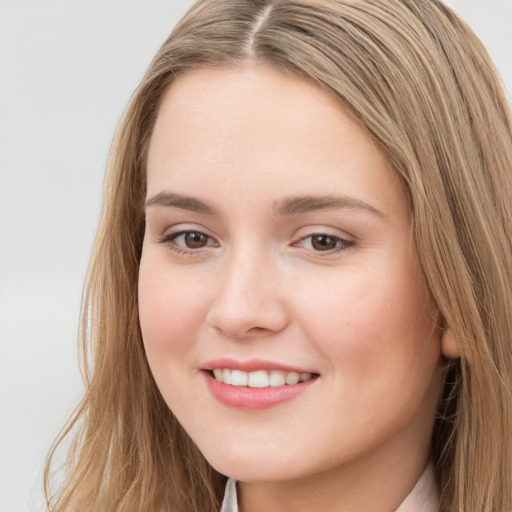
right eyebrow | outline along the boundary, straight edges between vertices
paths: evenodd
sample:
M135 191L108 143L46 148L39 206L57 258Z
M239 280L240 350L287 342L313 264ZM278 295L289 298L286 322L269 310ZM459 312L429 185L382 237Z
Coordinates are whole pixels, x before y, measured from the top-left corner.
M198 213L218 216L219 214L217 210L208 203L194 197L168 192L161 192L146 200L145 205L145 209L155 206L172 207L186 210Z

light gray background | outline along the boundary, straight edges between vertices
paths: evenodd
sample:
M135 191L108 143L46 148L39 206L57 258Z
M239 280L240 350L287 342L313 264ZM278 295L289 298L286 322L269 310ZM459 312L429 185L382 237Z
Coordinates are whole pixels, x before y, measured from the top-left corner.
M76 345L77 321L82 283L98 216L104 167L111 138L122 110L153 55L172 27L191 4L191 0L2 0L0 7L0 512L23 512L42 509L41 476L44 458L54 437L72 410L81 390ZM512 92L512 0L456 0L448 2L463 14L487 45L508 86Z

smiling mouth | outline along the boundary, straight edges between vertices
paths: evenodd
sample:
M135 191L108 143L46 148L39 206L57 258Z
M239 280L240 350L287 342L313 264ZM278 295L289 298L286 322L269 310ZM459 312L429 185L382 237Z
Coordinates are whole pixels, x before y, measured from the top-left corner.
M287 372L279 370L260 370L248 372L239 370L224 368L216 368L208 372L216 381L233 386L240 387L259 388L278 387L294 385L300 383L310 381L319 375L312 373Z

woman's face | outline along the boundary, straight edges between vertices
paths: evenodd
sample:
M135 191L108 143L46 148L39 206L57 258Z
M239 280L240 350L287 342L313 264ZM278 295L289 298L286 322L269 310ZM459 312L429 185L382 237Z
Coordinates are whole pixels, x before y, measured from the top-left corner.
M433 419L441 384L440 333L436 325L436 309L424 287L411 234L411 220L406 196L387 159L366 133L328 94L309 82L261 66L238 69L207 69L190 72L177 80L164 95L150 144L147 171L146 229L140 267L139 294L141 328L148 360L157 384L167 404L211 464L222 473L246 482L293 480L358 467L360 472L377 464L397 464L410 457L424 461L427 457Z

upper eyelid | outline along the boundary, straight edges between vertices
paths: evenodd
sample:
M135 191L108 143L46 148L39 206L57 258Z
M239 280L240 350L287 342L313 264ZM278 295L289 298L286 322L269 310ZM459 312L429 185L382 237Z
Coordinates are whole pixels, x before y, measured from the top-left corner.
M311 238L315 236L326 236L326 237L334 239L345 244L351 245L355 244L355 240L350 239L350 238L337 235L335 235L328 233L318 232L313 233L302 237L295 243L301 242L307 239Z
M354 243L357 241L357 237L352 234L348 232L335 227L319 226L307 226L298 230L297 240L301 240L313 236L318 235L322 235L340 239L345 241Z
M326 236L343 240L350 241L354 241L354 237L346 233L340 234L333 233L328 230L314 230L313 232L309 232L305 234L300 236L300 239L303 239L308 238L314 236Z
M184 233L199 233L214 239L217 237L215 235L211 234L210 230L205 227L201 225L196 225L193 223L187 223L185 222L174 225L168 226L164 229L162 229L162 233L158 238L177 236Z
M215 237L203 231L196 229L183 229L172 232L164 232L159 238L163 240L171 240L176 238L184 234L191 233L195 233L203 235L208 238L214 240L215 240Z
M327 232L317 232L309 234L300 237L299 241L302 240L317 236L324 236L335 239L348 242L352 242L352 240L349 240L348 237L344 237L339 235L332 234Z

